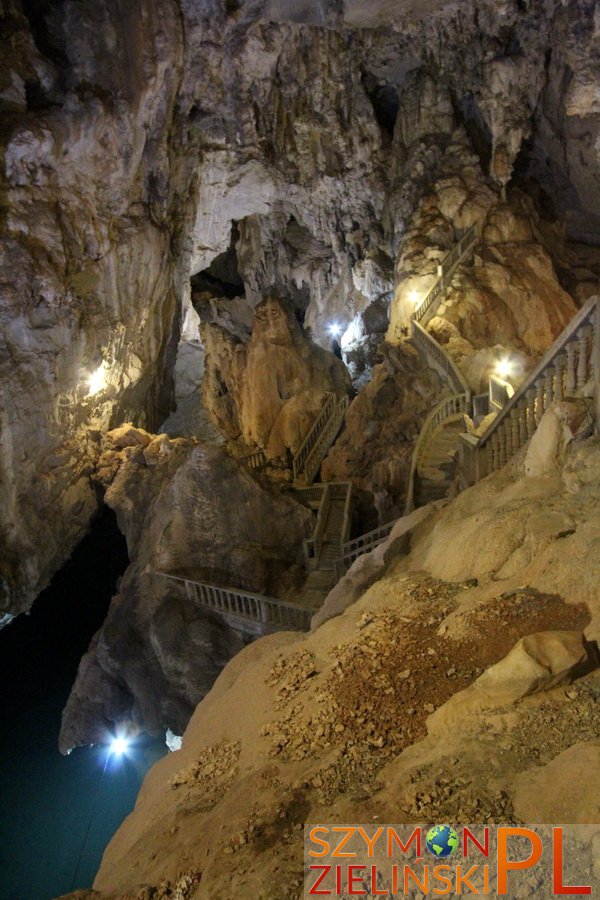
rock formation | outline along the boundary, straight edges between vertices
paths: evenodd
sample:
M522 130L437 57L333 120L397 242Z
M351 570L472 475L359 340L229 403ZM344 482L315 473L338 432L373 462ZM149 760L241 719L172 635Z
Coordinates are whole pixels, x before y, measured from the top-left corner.
M411 545L390 554L379 578L345 612L304 637L283 635L252 645L229 664L206 699L199 705L185 734L182 748L159 763L147 778L136 809L110 844L94 886L101 898L190 878L190 896L223 898L246 892L268 896L274 870L281 875L281 896L299 897L302 883L302 823L322 821L444 821L513 822L516 814L530 821L541 808L547 822L592 822L595 808L574 783L571 790L554 788L585 767L588 786L598 775L598 678L599 568L593 563L596 534L600 455L596 438L563 449L549 442L547 452L559 453L553 478L528 476L525 455L440 509L423 510L410 521Z
M512 176L524 185L558 229L543 232L562 262L560 276L573 292L598 280L598 255L565 245L561 222L571 239L591 241L597 222L597 11L589 0L532 6L515 0L429 3L425 17L411 4L293 4L286 2L188 0L123 8L117 3L38 6L11 0L2 14L4 50L0 100L5 128L2 149L2 454L2 611L25 610L84 530L97 504L88 478L100 451L97 433L129 419L154 428L168 413L176 345L192 276L203 272L234 243L239 273L250 308L269 295L285 298L302 314L317 343L327 344L327 324L335 319L346 329L389 289L389 269L458 125L466 130L491 192L504 191ZM521 297L537 279L559 304L554 315L546 311L550 334L568 310L541 249L522 249L525 273L517 272L497 243L477 285L467 285L470 301L450 314L449 325L471 325L473 312L498 307L488 288ZM506 306L501 307L506 334L515 326ZM384 276L364 277L370 265ZM452 330L456 352L466 350ZM530 335L516 336L534 349Z
M205 324L200 329L206 352L206 370L202 388L204 406L220 429L231 438L239 438L248 445L264 448L269 459L286 459L286 452L296 453L329 393L341 396L350 389L349 378L342 362L331 353L307 340L293 314L278 301L269 299L256 306L251 338L244 344L229 330L219 325Z
M329 597L307 637L282 633L245 648L243 637L156 574L164 571L287 597L302 582L302 541L314 528L313 514L269 480L248 471L233 457L258 446L283 473L327 396L357 390L340 437L321 468L322 479L353 482L361 530L401 514L415 441L427 415L449 389L407 339L412 304L430 288L442 259L471 224L479 230L472 265L461 266L428 328L477 394L500 357L511 356L517 381L537 362L581 304L596 292L599 276L600 17L594 0L373 1L211 0L38 2L10 0L2 8L0 268L0 620L26 610L83 533L102 500L116 509L132 562L85 658L64 716L61 748L101 739L116 723L181 733L202 696L179 750L150 775L136 811L115 839L96 881L106 898L139 888L140 896L202 895L210 882L212 899L268 893L267 874L278 868L290 897L299 893L299 825L313 817L396 820L399 806L407 818L505 821L519 815L567 822L592 813L584 798L545 790L547 784L598 763L598 674L590 673L598 631L597 510L600 475L597 441L573 443L587 410L563 402L549 411L525 453L449 503L436 503L396 526L388 543L357 564ZM443 742L439 732L450 720L461 725ZM332 352L334 332L350 374ZM549 798L538 807L530 785Z
M102 741L119 726L159 732L167 727L180 734L201 697L205 695L227 660L243 647L244 639L218 617L198 607L177 584L163 580L158 573L162 572L276 596L302 580L302 540L312 532L313 515L301 505L257 483L247 470L217 447L183 439L169 440L166 435L154 436L128 425L106 434L97 477L106 487L105 501L116 511L119 526L126 538L131 563L120 584L104 624L81 663L78 677L63 716L61 747L64 753L76 745Z
M363 495L362 530L400 515L403 510L414 444L423 421L443 389L441 382L436 373L425 366L414 348L405 343L397 347L386 345L381 349L385 360L374 367L371 379L355 399L347 413L344 430L323 464L322 473L324 480L350 480Z

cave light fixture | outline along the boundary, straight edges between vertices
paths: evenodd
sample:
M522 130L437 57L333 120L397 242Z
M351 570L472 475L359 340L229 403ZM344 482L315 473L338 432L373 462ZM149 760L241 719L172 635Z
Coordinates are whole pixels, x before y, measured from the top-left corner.
M109 754L119 757L127 753L130 743L128 739L121 735L116 735L112 740L109 746Z
M99 367L91 374L88 380L88 395L92 396L97 394L106 388L107 383L106 376L106 365L104 360Z
M331 336L336 337L340 336L342 332L342 326L337 322L333 322L328 325L328 330Z
M497 361L495 369L496 374L502 379L505 380L510 377L514 369L513 364L509 357L503 357Z

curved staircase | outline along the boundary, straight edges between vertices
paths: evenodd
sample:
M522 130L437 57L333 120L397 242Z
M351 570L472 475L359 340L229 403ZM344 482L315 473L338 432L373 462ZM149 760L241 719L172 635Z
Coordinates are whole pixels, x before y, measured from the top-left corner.
M434 430L426 446L422 450L416 471L414 489L414 507L419 507L435 500L442 499L447 496L457 472L460 435L466 431L465 415L456 415L448 418Z

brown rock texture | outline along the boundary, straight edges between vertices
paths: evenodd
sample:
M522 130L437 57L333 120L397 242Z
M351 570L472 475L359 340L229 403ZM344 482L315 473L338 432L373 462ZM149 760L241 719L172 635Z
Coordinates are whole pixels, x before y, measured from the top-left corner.
M597 777L600 682L593 643L599 633L598 568L580 566L597 539L598 447L594 439L572 446L554 479L533 479L525 475L522 458L416 523L405 557L393 557L382 576L344 613L305 637L280 634L247 647L226 668L208 697L200 704L183 738L183 748L159 763L146 779L137 807L109 847L94 886L102 897L112 897L139 884L173 883L184 874L200 878L194 896L231 897L245 890L268 897L273 870L281 873L282 897L302 895L302 827L304 822L393 821L513 822L516 808L526 812L528 822L542 816L556 823L594 821L594 800L575 790L546 791L550 778L587 771L588 780ZM482 522L490 507L528 551L509 572L506 563L513 556L512 541L500 546ZM461 563L443 578L436 574L437 559ZM460 519L479 525L467 540L456 524ZM544 795L538 804L529 784L541 786ZM232 767L219 767L221 757L234 760Z
M399 346L384 345L380 348L385 360L374 367L371 380L360 392L351 405L346 416L344 430L323 463L322 477L325 481L351 480L357 489L373 496L378 519L387 521L403 512L414 444L424 419L441 395L442 388L441 381L435 372L425 366L416 350L406 342ZM363 526L367 530L369 512L366 508Z
M557 255L564 245L563 225L572 239L594 244L598 217L597 10L589 0L567 3L459 2L318 4L256 1L217 4L196 0L123 4L55 3L36 6L13 0L2 9L3 45L0 104L4 124L0 165L2 449L0 455L1 612L24 611L82 534L97 504L89 477L101 448L98 434L125 421L154 428L168 412L176 344L189 297L189 282L233 246L250 311L269 295L289 300L321 346L328 344L327 323L337 319L345 328L377 300L417 207L428 193L457 127L466 132L484 177L462 211L452 207L465 188L460 178L446 189L429 245L439 252L452 242L450 231L485 213L506 187L511 219L510 178L515 176L546 213ZM503 344L534 355L570 312L536 236L532 244L521 221L506 231L502 206L487 235L492 244L482 257L481 279L465 283L465 298L443 318L459 330L450 349L459 360L485 344L496 318ZM598 278L598 257L576 249L562 254L560 277L583 296ZM273 454L296 441L289 422L274 437ZM90 377L99 371L105 385L90 394ZM522 327L514 314L521 302L530 309ZM487 362L468 373L475 384ZM541 335L528 327L540 315Z
M257 445L265 449L270 459L286 458L287 452L296 453L329 394L343 395L350 390L350 381L343 363L331 353L312 343L305 337L292 312L271 298L256 306L252 335L247 342L240 341L231 332L216 325L204 325L201 331L206 350L206 371L202 388L204 406L222 431L232 438L239 438L250 446Z

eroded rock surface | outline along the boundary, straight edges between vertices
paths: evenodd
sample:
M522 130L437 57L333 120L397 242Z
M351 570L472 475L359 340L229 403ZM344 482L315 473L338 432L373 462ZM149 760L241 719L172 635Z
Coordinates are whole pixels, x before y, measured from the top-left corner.
M242 342L230 331L218 325L203 325L202 334L207 354L206 373L203 383L203 402L213 419L230 438L239 438L248 445L264 448L269 459L288 459L288 453L296 453L329 394L341 397L350 390L350 381L343 363L333 354L309 341L303 333L292 312L279 302L271 299L256 307L252 334L248 342Z
M163 580L158 573L165 572L215 584L276 596L302 578L302 541L314 527L313 516L305 507L259 484L244 467L215 446L150 434L127 425L107 434L97 476L107 487L105 501L116 511L118 523L126 537L131 564L125 574L104 623L84 657L62 721L61 746L64 752L79 744L106 740L106 733L123 722L155 732L168 727L180 734L199 699L207 692L228 659L243 647L244 638L217 617L199 607L179 585Z
M4 41L0 101L5 128L2 143L2 454L2 610L25 610L81 535L96 505L89 477L100 450L97 434L128 419L153 428L168 412L176 343L191 279L233 246L249 309L273 293L291 302L321 345L328 344L327 324L335 318L345 329L379 299L416 208L427 195L458 126L476 152L466 169L480 167L477 189L462 211L451 208L465 189L457 173L437 199L445 199L426 243L439 254L452 239L448 225L458 228L484 212L507 190L509 209L498 205L477 281L465 280L465 295L445 317L449 350L459 359L487 344L494 327L508 346L538 354L570 312L537 237L516 214L509 180L515 175L550 222L553 250L561 259L561 279L583 298L596 282L600 264L593 251L564 248L563 223L572 239L595 243L598 204L597 11L589 0L535 5L506 1L370 4L368 11L355 2L329 4L247 2L215 4L202 0L131 5L58 2L38 8L16 1L2 13ZM89 393L90 378L98 371L103 390ZM523 296L532 315L514 316ZM367 343L355 358L372 366ZM484 360L468 376L476 383L488 362ZM535 317L543 327L539 336L529 326ZM277 453L290 437L274 439Z
M211 692L199 706L185 734L182 748L159 763L147 777L136 809L111 843L94 886L102 897L113 897L137 884L173 883L184 874L197 879L194 896L225 898L246 890L268 896L272 870L280 872L289 897L300 896L302 883L302 822L329 821L404 821L513 822L516 814L557 823L589 821L595 807L589 798L577 805L578 790L545 791L552 777L575 776L597 777L600 683L596 648L600 619L598 566L581 566L581 559L592 557L598 533L599 447L595 438L571 447L554 478L532 479L525 474L522 457L440 509L432 508L413 524L409 553L393 557L380 578L344 613L306 636L277 635L251 645L229 663ZM469 539L457 531L457 518L481 523L490 505L528 552L515 561L511 542L490 542L489 528L472 529ZM454 562L454 569L442 577L436 561ZM534 784L545 794L536 806ZM166 821L170 830L168 845L163 842ZM213 761L232 760L225 769Z

